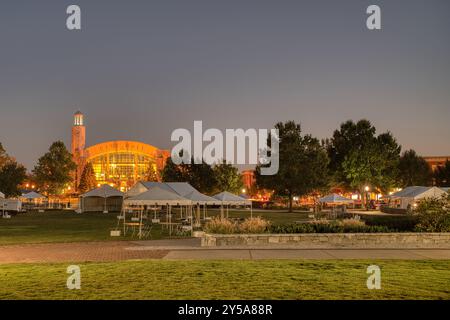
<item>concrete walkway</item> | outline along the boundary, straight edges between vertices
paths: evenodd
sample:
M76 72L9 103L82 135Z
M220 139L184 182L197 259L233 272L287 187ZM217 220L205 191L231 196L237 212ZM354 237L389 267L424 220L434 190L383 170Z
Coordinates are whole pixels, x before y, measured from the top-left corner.
M200 239L178 239L176 240L129 241L84 242L80 243L66 243L32 244L0 246L0 264L15 263L37 263L107 261L117 261L143 259L188 260L250 260L273 259L397 259L412 260L433 259L450 260L450 249L298 249L290 247L275 246L263 247L231 247L210 248L200 247Z
M413 249L409 250L393 249L325 249L232 249L207 249L203 250L172 250L162 259L175 260L220 260L224 259L231 260L251 260L274 259L347 259L390 259L413 260L435 259L446 260L450 259L450 250L434 249Z

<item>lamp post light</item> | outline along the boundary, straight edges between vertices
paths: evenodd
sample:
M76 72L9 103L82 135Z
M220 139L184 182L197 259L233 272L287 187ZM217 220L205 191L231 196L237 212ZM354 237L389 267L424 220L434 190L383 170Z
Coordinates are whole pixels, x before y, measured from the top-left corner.
M366 202L365 200L366 204L365 204L366 206L366 211L369 211L369 194L370 188L369 186L365 186L364 191L365 189L365 196L366 200L365 198Z

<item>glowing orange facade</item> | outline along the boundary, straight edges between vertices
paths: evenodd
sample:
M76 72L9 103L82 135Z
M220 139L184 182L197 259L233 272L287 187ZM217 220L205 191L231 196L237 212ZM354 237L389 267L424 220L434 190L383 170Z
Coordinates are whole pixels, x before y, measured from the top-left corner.
M86 163L91 163L93 167L95 176L98 184L109 184L123 191L125 191L132 187L138 181L147 179L151 172L158 172L163 169L170 152L166 150L161 150L153 146L139 142L131 141L114 141L102 143L86 148L85 145L85 131L83 115L78 111L75 115L74 126L72 130L72 152L78 167L76 177L76 182L78 186L81 173Z
M437 168L445 165L446 161L450 161L450 156L430 156L426 157L423 157L430 166L433 171L435 171Z
M245 187L246 188L249 190L253 188L256 182L255 174L254 170L243 170L241 174L242 180Z

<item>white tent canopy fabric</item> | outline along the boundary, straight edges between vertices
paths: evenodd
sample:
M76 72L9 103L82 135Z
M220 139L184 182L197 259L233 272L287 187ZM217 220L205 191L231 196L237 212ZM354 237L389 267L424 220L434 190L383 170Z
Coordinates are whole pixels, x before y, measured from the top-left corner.
M332 204L341 204L352 203L353 201L353 200L346 198L337 194L333 193L319 199L320 204L321 203Z
M404 189L400 191L386 197L397 204L400 209L407 209L411 206L417 201L428 198L438 198L445 194L445 190L437 187L412 186L411 186Z
M46 198L46 197L36 192L33 191L22 195L22 199L23 198L30 200L38 199L42 199Z
M4 200L5 196L1 191L0 194L0 198L3 198Z
M221 201L203 194L195 190L185 195L184 197L190 200L195 204L204 205L220 205Z
M99 197L103 198L118 197L123 197L124 194L118 190L106 184L98 188L90 191L82 195L79 196L83 198L90 197Z
M156 187L164 190L170 192L174 193L193 202L190 204L210 205L220 205L221 201L209 196L203 194L186 182L139 182L137 186L133 187L128 194L132 198Z
M220 193L213 196L213 197L221 202L221 204L230 205L251 205L252 203L251 201L238 196L233 194L226 191Z
M439 197L443 195L445 192L443 189L436 187L411 186L406 188L387 197L388 198L394 199L407 198L411 199L416 200L427 198Z
M124 205L135 205L139 206L148 205L192 205L192 201L181 196L172 191L170 191L163 189L158 186L155 186L147 191L136 196L128 198L124 200Z

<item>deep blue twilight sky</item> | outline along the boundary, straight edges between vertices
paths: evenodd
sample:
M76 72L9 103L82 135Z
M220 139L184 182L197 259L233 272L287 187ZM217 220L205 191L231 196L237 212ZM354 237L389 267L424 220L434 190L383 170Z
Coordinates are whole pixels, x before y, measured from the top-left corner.
M194 120L203 120L206 128L271 128L276 121L294 120L302 123L304 131L320 138L328 137L346 119L369 118L380 131L391 130L404 148L413 148L423 155L450 155L450 0L403 0L393 1L371 0L307 0L160 0L156 1L80 0L4 0L0 4L0 140L11 155L31 169L53 141L61 139L70 147L70 130L73 113L79 109L86 114L88 146L106 140L123 139L138 140L163 148L171 148L170 135L175 128L192 128ZM66 6L77 3L82 9L82 31L68 31L65 26ZM382 10L382 31L367 31L365 10L369 4L379 4Z

